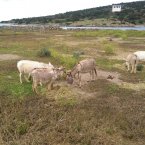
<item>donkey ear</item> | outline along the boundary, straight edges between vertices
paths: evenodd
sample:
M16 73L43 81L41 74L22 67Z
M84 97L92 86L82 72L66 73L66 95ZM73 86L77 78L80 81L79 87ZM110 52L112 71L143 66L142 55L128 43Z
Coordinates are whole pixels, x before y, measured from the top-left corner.
M53 67L53 66L49 61L48 65Z
M66 68L62 66L58 68L60 71L61 69L61 71L66 69Z

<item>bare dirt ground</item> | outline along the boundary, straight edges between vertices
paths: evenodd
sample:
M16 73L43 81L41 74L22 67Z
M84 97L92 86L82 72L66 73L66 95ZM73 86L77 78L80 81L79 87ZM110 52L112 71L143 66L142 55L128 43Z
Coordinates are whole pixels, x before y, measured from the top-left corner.
M119 85L122 84L123 81L120 79L119 80L120 74L117 72L112 72L100 70L98 70L98 77L104 79L106 79L111 82ZM109 77L110 76L112 77Z
M117 72L106 71L102 70L97 70L97 76L96 81L102 79L102 80L106 80L119 86L122 88L124 88L131 89L136 91L140 91L144 89L145 89L145 87L144 82L132 83L126 82L120 79L121 78L121 74ZM88 82L90 82L90 74L88 73L84 73L86 74L81 74L82 76L82 89L83 87L83 86L88 85ZM74 86L77 87L78 87L78 82L77 78L74 82ZM88 93L88 96L94 96L94 94ZM77 89L77 92L81 92L84 93L83 91ZM87 94L86 95L87 97Z
M120 85L124 82L120 79L119 80L120 74L117 72L112 72L101 70L97 70L97 78L95 79L105 79L109 81L118 85ZM90 74L88 73L84 73L86 74L81 74L82 76L82 85L88 84L87 83L89 80L90 82ZM77 84L77 81L75 81L75 84Z
M9 60L13 60L21 58L20 56L12 54L0 54L0 61Z

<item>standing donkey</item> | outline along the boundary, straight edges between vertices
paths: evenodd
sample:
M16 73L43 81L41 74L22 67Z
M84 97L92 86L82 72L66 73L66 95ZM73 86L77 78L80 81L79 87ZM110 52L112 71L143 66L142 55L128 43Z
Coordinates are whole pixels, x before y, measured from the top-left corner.
M81 61L77 64L74 66L74 68L70 71L68 75L73 78L77 75L78 75L79 83L80 88L81 86L81 73L90 73L90 77L92 81L94 78L94 72L97 77L96 64L96 63L94 59L92 58L90 59L85 59Z

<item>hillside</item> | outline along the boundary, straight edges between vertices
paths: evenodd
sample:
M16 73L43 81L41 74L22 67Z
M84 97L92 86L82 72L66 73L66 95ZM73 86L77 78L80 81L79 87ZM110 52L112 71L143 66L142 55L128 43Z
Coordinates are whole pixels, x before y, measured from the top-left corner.
M142 24L141 25L145 24L145 1L138 1L140 2L122 3L121 2L122 7L122 11L119 13L112 13L112 5L87 9L75 11L58 14L49 16L37 17L28 18L18 19L13 19L10 21L3 21L3 23L8 23L27 24L50 24L69 25L77 25L82 26L89 25L93 26L106 25L131 25L129 24L138 25Z

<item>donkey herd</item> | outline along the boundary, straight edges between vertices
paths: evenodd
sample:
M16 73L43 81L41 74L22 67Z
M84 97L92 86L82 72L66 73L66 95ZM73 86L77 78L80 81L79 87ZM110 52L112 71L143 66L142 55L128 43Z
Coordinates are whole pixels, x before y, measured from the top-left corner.
M55 67L49 62L48 64L36 61L26 60L21 60L17 62L17 67L19 72L20 82L20 83L24 82L22 80L22 75L28 83L29 82L31 77L33 82L32 84L32 88L35 93L38 94L37 88L39 84L41 87L42 85L46 85L49 90L53 88L53 85L58 78L64 76L62 75L66 74L66 77L67 83L72 84L77 75L78 77L79 87L81 87L81 76L82 78L81 74L84 73L90 73L90 79L93 80L97 77L96 63L95 59L91 58L87 59L85 59L80 61L76 64L72 70L68 71L66 71L64 67ZM136 68L139 62L140 61L145 60L145 51L138 51L131 54L129 54L125 60L125 66L127 67L127 71L129 71L132 73L136 73Z

